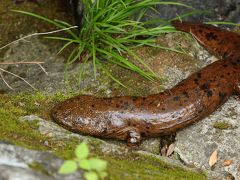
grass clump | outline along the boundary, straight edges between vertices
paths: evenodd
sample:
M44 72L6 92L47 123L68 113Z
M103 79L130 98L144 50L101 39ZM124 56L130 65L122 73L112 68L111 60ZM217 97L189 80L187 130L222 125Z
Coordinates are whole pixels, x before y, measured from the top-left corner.
M59 53L70 46L75 45L73 49L66 60L66 67L67 67L77 61L85 62L91 59L93 63L93 70L95 78L97 70L102 70L115 81L124 86L119 80L115 78L107 68L105 63L111 63L116 64L123 68L136 72L149 80L153 80L157 78L156 74L151 69L134 51L134 48L145 45L180 52L177 50L162 46L156 44L156 38L160 34L173 32L177 31L165 20L161 19L156 20L163 23L155 28L152 23L156 23L155 21L141 22L143 16L147 10L150 10L158 13L154 6L159 5L174 5L192 8L184 4L176 2L170 2L155 0L146 0L142 1L130 0L82 0L85 8L83 18L83 22L79 34L72 29L66 29L73 26L65 22L57 20L52 20L37 14L23 11L15 10L17 12L32 16L54 25L61 29L65 29L69 36L70 37L56 36L47 37L54 40L60 40L66 42L59 51ZM134 63L127 58L127 54L136 62ZM82 71L79 74L80 80L82 75Z

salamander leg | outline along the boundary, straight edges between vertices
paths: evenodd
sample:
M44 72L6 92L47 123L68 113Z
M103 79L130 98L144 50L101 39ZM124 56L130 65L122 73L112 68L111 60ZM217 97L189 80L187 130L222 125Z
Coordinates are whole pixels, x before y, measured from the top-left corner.
M131 147L136 147L140 144L141 140L142 140L141 135L138 131L134 130L131 130L128 132L127 145Z
M234 88L235 89L235 93L240 97L240 83L237 83Z

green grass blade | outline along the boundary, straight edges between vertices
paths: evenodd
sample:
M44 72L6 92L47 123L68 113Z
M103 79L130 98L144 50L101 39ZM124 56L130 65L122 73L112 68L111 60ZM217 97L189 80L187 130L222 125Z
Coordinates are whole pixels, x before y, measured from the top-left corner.
M213 21L209 22L205 22L206 24L217 25L229 25L236 26L240 26L240 24L231 22L224 21L218 22L220 21Z
M65 44L57 53L58 54L59 54L70 45L74 42L70 41L66 43Z
M112 75L109 71L103 64L98 62L99 67L114 81L120 85L126 88L128 87L126 86L120 81Z
M66 26L59 23L55 21L40 15L34 13L18 10L11 10L11 11L24 14L30 16L37 18L46 22L50 24L56 25L55 26L60 28L62 29L66 28ZM78 38L72 31L68 29L69 30L65 30L65 32L69 33L73 38L78 39Z

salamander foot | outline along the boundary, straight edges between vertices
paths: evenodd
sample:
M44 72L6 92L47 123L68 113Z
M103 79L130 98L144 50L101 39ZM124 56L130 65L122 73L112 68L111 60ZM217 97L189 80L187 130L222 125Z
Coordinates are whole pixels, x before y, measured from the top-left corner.
M128 133L127 145L131 147L136 147L140 144L141 140L142 140L141 135L140 133L134 130L132 130L128 132L129 134Z

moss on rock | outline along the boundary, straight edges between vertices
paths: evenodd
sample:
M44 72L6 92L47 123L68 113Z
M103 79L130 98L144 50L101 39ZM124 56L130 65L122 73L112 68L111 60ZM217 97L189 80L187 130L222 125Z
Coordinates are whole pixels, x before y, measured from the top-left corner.
M213 125L214 128L222 130L231 128L231 124L230 124L226 122L215 122Z
M42 135L36 130L37 126L37 120L30 121L21 121L20 117L31 114L36 114L41 117L48 117L49 120L49 109L58 101L65 99L67 97L58 93L54 96L45 95L39 92L32 95L31 94L11 95L0 95L0 139L17 145L37 150L51 150L55 154L63 158L68 159L74 157L74 150L76 146L81 140L77 138L73 138L70 140L61 141ZM206 179L206 175L202 174L203 173L192 172L177 166L168 164L155 157L142 155L132 152L122 153L125 155L109 154L105 154L101 149L101 142L96 140L96 142L90 138L89 146L90 146L92 156L100 157L108 162L108 167L109 179L144 179L197 179ZM37 164L32 164L32 168L38 168Z

